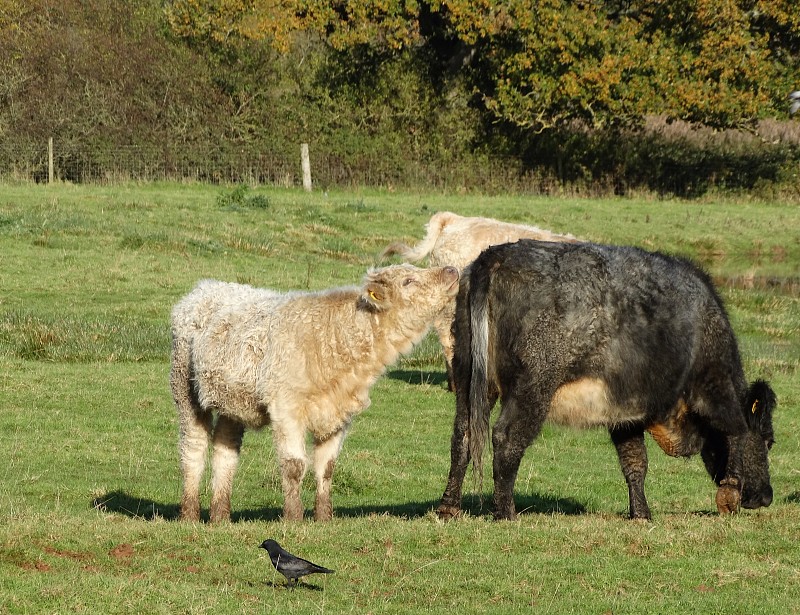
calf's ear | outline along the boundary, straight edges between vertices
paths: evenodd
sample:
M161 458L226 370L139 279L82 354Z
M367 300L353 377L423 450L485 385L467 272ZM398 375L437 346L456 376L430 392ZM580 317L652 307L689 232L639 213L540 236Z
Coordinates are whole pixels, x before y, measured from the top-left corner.
M361 303L371 310L376 311L385 311L390 307L391 303L388 291L386 285L377 280L370 280L365 285L361 294Z

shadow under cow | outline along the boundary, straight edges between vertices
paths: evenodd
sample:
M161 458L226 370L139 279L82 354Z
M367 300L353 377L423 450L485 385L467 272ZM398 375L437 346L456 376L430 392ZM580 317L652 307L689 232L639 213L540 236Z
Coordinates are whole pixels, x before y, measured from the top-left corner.
M179 516L179 504L158 502L148 498L138 497L116 489L91 500L91 507L104 511L147 520L163 519L168 520L177 520ZM339 518L359 518L373 516L386 516L409 520L424 517L438 506L440 500L427 500L384 505L340 506L335 508L334 515ZM580 515L586 512L584 505L570 498L556 498L535 494L517 495L516 502L521 515L534 514L551 514ZM236 510L232 511L231 522L248 521L279 521L282 516L282 507L264 507ZM464 498L462 511L471 516L479 516L491 513L491 497L484 498L482 507L480 499L476 494ZM208 520L208 509L203 509L201 516L202 520ZM313 519L313 510L306 510L305 519Z
M446 372L406 369L395 369L386 372L387 378L415 385L422 385L447 386L447 376ZM455 403L455 396L452 401Z

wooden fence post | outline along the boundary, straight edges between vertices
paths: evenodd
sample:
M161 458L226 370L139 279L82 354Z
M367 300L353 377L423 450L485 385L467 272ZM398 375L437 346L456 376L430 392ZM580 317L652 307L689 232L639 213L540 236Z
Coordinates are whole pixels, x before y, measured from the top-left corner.
M51 136L48 140L48 183L52 185L54 177L54 164L53 157L54 159L53 144L53 139Z
M308 143L301 143L301 161L303 180L303 186L306 192L312 191L311 173L309 153Z

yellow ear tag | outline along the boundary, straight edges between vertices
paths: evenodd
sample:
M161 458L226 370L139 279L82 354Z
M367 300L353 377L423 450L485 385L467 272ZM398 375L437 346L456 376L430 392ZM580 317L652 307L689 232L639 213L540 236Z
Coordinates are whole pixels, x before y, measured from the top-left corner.
M374 291L370 290L369 292L369 296L375 301L379 301L380 299L380 298Z
M758 400L755 400L753 404L751 409L751 413L755 414L757 408Z

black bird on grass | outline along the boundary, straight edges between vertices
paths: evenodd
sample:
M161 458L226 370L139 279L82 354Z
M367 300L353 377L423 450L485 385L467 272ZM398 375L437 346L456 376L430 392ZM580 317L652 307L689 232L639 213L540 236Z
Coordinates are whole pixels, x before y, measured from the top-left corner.
M276 570L284 576L287 580L287 586L291 588L295 587L300 577L315 573L322 573L326 574L333 573L334 571L298 557L286 551L274 539L267 539L259 547L265 549L269 554L272 563Z

